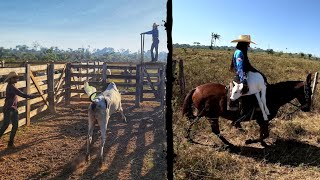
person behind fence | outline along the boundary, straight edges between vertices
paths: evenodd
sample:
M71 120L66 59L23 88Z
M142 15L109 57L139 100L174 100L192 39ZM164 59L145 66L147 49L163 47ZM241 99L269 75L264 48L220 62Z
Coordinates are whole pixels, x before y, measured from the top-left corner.
M158 59L158 50L159 38L159 34L157 26L160 26L155 23L153 23L153 29L150 31L148 31L140 34L152 34L152 39L153 41L151 47L151 56L152 62L156 62ZM155 55L154 57L153 49L155 49Z
M238 83L243 83L244 87L243 85L242 94L246 94L249 90L247 82L247 73L248 71L257 72L261 73L265 80L266 83L267 81L266 77L263 74L253 67L249 61L247 52L250 46L250 43L256 44L255 42L251 41L251 36L249 35L241 35L235 40L231 41L232 43L237 42L236 49L232 57L232 59L230 67L230 71L234 73L235 73L234 80ZM237 101L229 101L229 104L228 109L231 110L238 110L238 106ZM232 87L232 82L231 85Z
M3 124L0 130L0 139L8 127L11 121L12 125L12 128L9 141L8 143L8 147L14 147L14 139L16 132L18 128L18 112L17 108L18 104L18 96L31 99L42 96L40 94L34 95L29 95L24 93L17 88L15 87L15 83L17 83L18 75L16 72L10 72L7 77L6 76L5 82L9 82L6 88L6 95L5 102L3 107L3 111L4 115Z

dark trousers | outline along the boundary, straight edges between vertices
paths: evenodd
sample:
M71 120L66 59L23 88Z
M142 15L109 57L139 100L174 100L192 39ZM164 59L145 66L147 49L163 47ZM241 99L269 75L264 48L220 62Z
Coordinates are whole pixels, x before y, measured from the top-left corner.
M0 130L0 138L4 133L5 131L8 127L11 121L13 127L12 128L10 136L10 142L13 142L14 140L15 135L18 128L18 111L15 109L14 109L11 108L4 111L4 117L3 124Z
M151 57L152 61L157 61L158 59L158 47L159 41L153 41L152 45L151 46ZM155 55L154 57L153 49L155 49Z

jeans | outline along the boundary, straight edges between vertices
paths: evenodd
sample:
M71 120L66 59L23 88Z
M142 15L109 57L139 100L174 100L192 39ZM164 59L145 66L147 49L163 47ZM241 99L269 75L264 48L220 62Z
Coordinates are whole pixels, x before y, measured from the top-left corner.
M158 59L158 47L159 41L155 40L155 42L154 40L151 46L151 57L152 61L157 61ZM156 53L154 57L153 49L155 49L155 53Z
M18 128L18 111L15 109L11 108L4 111L4 117L3 124L0 130L0 138L4 133L5 131L8 127L11 121L13 127L12 128L10 136L10 142L13 142L14 140L15 135Z

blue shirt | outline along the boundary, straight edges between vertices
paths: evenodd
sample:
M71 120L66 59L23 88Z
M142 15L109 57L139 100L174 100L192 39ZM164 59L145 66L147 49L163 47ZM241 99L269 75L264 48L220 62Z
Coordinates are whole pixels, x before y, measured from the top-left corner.
M243 71L244 64L243 66L244 56L242 52L242 51L237 49L234 53L233 60L234 66L237 73L240 79L241 84L245 78L246 80L244 69Z
M153 30L142 33L145 34L152 34L152 37L154 42L158 41L158 38L159 34L158 29L153 29Z

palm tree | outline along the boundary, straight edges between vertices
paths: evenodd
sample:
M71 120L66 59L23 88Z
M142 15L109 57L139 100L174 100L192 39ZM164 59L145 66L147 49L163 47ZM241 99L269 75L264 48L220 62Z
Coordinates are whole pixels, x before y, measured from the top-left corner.
M214 33L216 34L212 33L211 38L211 46L210 46L212 50L213 41L214 43L215 47L216 45L216 40L220 40L221 35Z

